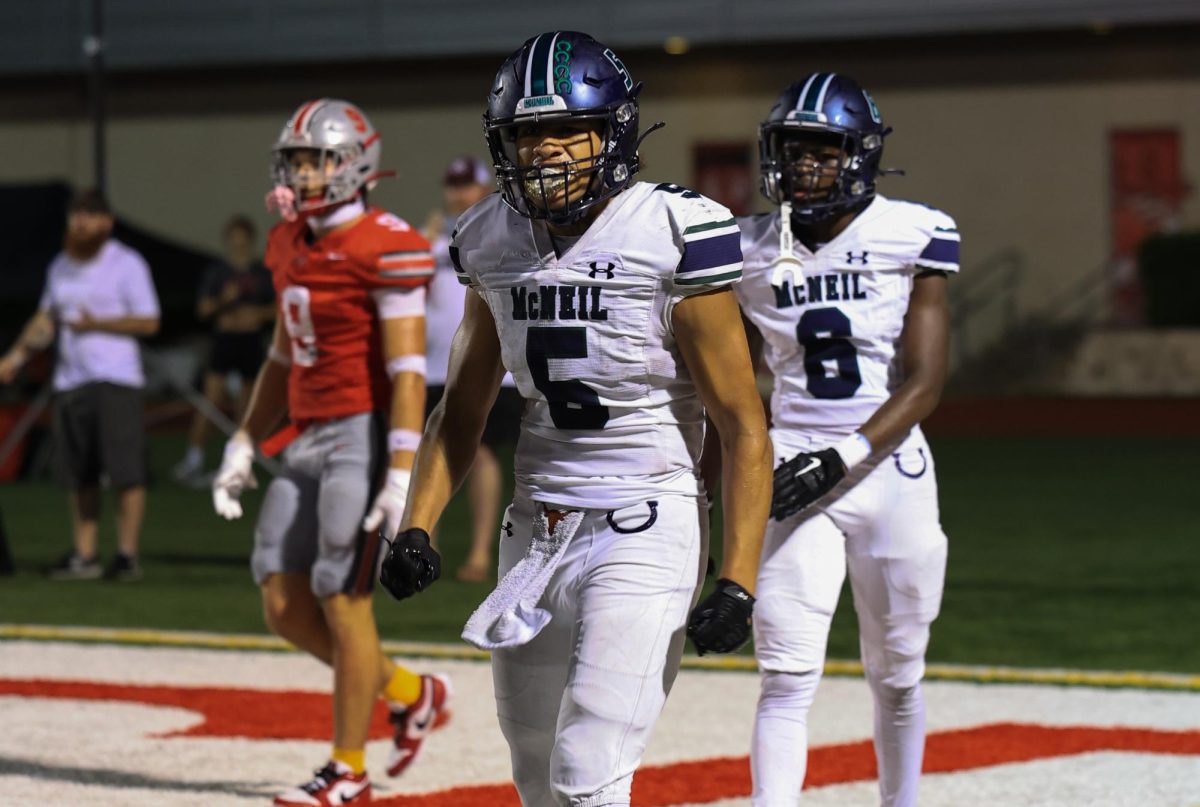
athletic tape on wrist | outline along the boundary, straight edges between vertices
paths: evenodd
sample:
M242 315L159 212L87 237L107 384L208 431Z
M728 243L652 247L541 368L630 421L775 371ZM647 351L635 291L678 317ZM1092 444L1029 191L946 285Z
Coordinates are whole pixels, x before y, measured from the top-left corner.
M411 354L397 357L388 361L386 365L386 371L389 378L393 378L398 374L404 372L417 374L422 376L426 376L427 360L424 354Z
M868 438L860 432L855 432L833 446L848 471L864 461L872 453L872 448Z
M418 449L421 437L421 433L413 430L405 429L394 429L389 431L388 436L388 446L389 452L402 451L415 451Z
M290 355L279 350L274 344L269 349L267 359L283 366L289 366L293 363Z

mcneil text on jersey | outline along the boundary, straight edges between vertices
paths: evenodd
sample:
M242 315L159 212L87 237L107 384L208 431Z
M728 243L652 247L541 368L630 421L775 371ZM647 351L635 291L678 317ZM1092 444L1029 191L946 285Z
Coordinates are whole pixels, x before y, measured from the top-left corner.
M608 319L608 310L602 306L602 290L600 286L584 285L541 285L535 288L514 287L510 289L512 302L512 320L585 320L602 321Z
M782 308L813 303L858 300L867 300L867 294L860 286L861 275L851 272L840 272L806 277L806 284L794 287L786 281L781 285L772 287L775 293L777 307Z

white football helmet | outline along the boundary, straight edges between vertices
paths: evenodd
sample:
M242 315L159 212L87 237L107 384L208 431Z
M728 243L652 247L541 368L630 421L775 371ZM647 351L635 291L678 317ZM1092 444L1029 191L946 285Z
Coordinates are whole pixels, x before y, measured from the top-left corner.
M295 211L303 213L321 212L353 199L364 189L369 190L383 174L379 170L381 151L380 135L361 110L354 104L341 99L323 98L303 103L287 121L272 150L272 179L278 189L280 185L293 193ZM297 149L311 149L320 151L320 168L328 177L322 197L306 199L289 163L289 152ZM332 160L332 172L326 169Z

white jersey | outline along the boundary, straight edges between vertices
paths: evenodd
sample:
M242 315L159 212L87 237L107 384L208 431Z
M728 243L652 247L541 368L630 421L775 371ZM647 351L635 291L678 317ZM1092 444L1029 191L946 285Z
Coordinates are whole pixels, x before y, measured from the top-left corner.
M704 410L675 342L671 321L673 306L685 296L734 283L741 275L739 232L731 212L699 194L676 186L637 183L613 198L580 239L559 258L544 224L521 217L493 194L462 215L450 250L461 281L482 295L495 319L504 362L527 401L515 463L517 483L535 501L580 508L614 509L667 493L696 496L702 491L697 472L704 431Z
M427 358L426 383L430 385L445 385L451 341L463 316L464 302L464 289L457 283L453 266L449 257L450 231L445 230L432 239L431 249L435 262L435 271L428 288L426 307L426 354Z
M428 288L426 307L426 354L427 358L426 383L431 386L442 386L446 383L450 350L454 336L463 317L467 291L457 280L455 269L449 255L449 248L454 224L447 219L445 228L432 240L431 251L435 260L435 271ZM506 373L500 384L504 387L515 387L512 376Z
M959 271L959 237L954 220L943 212L916 203L896 201L877 195L842 233L813 252L796 240L793 255L803 263L804 287L785 281L779 286L772 285L773 263L780 251L780 212L739 219L745 258L744 279L736 289L743 312L763 336L765 357L776 382L771 403L774 430L817 430L849 433L860 427L882 405L901 382L900 339L915 275L928 270Z

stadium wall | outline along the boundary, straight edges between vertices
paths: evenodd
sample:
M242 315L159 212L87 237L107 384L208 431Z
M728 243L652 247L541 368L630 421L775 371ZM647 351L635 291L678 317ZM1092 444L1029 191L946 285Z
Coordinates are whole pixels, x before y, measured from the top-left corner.
M843 60L829 47L802 59L777 54L754 61L752 52L722 53L675 61L660 54L634 54L626 59L646 85L642 120L669 122L645 144L645 179L691 183L693 144L709 141L755 141L757 125L782 85L816 67L830 67L861 77L895 130L884 163L906 169L907 177L885 179L882 192L942 207L957 218L964 236L964 269L1008 247L1022 251L1028 269L1019 302L1025 311L1038 311L1046 300L1102 265L1110 250L1108 133L1114 128L1174 128L1181 133L1185 179L1200 176L1200 70L1169 63L1149 72L1127 66L1152 49L1153 41L1131 49L1095 52L1065 39L1062 48L1048 42L1007 53L983 47L975 62L961 42L955 56L921 56L917 44L898 49L893 74L885 52L866 60ZM113 82L108 171L114 203L131 221L202 248L216 248L220 226L229 213L245 210L267 225L261 197L267 188L267 151L287 113L307 96L336 93L359 100L384 134L384 164L399 171L400 179L382 182L373 200L419 225L438 199L440 171L458 153L485 153L478 119L495 60L481 57L457 62L300 69L292 72L208 71L202 74L120 77ZM0 182L64 178L80 184L90 179L90 132L76 81L70 94L51 81L35 100L33 88L0 90L0 101L26 101L23 115L9 102L0 116L0 147L12 158L0 164ZM1200 227L1200 198L1185 199L1182 226ZM1183 47L1162 47L1167 57Z

